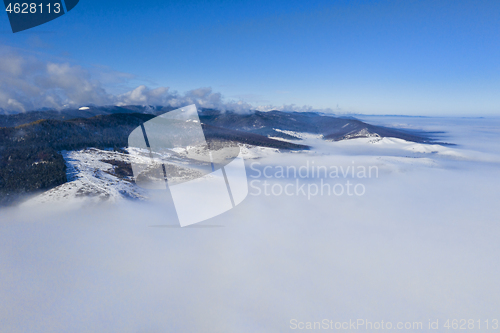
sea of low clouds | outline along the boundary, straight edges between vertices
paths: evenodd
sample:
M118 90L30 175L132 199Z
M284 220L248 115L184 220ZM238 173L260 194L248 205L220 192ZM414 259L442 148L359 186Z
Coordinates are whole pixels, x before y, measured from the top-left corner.
M378 177L352 181L363 182L367 192L362 196L314 196L309 200L303 196L250 195L237 208L192 227L179 228L174 208L166 192L147 203L128 203L65 210L60 207L43 206L36 210L3 209L0 214L0 331L13 332L280 332L292 330L290 321L311 322L327 319L338 322L361 319L373 322L422 322L425 333L429 320L439 322L441 332L447 319L499 320L500 232L498 205L500 194L499 160L500 121L494 120L387 118L379 117L379 124L398 124L402 127L446 130L446 141L458 143L455 156L438 153L419 154L401 150L396 142L391 149L373 144L356 145L354 141L318 144L315 151L305 154L280 154L248 162L250 180L257 174L249 166L257 160L263 166L300 166L313 161L318 165L376 165L381 169ZM287 179L270 179L273 184L286 184Z

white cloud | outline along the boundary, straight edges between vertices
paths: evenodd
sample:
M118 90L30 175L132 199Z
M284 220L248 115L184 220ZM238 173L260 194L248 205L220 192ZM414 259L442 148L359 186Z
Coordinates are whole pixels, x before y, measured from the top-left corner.
M170 91L169 87L160 87L154 89L141 85L125 93L119 94L111 94L104 88L103 83L122 83L133 79L133 75L118 72L97 66L92 67L91 71L80 66L67 63L44 62L32 57L20 55L14 52L2 52L0 56L0 108L7 112L22 112L45 108L60 109L70 107L80 107L86 105L149 105L180 106L190 104L195 104L199 107L224 110L247 111L253 107L248 103L233 101L225 101L220 93L214 92L208 87L191 90L182 95L174 91ZM92 79L97 76L99 80Z
M447 318L494 318L500 310L498 276L499 229L497 203L500 196L497 164L486 162L446 158L435 154L422 154L421 158L408 157L408 151L391 148L389 153L349 140L342 143L326 143L310 154L276 154L259 160L262 166L303 166L314 161L317 165L380 165L380 178L366 179L366 194L362 197L317 195L309 201L303 196L251 196L232 210L194 228L180 228L169 194L146 203L109 204L79 209L47 205L32 210L0 209L0 330L11 332L40 331L55 332L117 331L122 332L162 332L170 330L192 332L280 332L290 329L290 320L311 321L331 320L341 322L362 318L371 322L422 322L425 328L430 319L443 325ZM420 118L398 118L398 122L426 128L437 126L453 133L452 141L464 143L466 149L476 148L500 156L498 123L488 119L431 120ZM289 180L272 178L269 185L287 184ZM489 133L492 144L485 147L484 133ZM192 94L201 98L205 95L200 91ZM256 174L248 168L249 176Z
M270 105L261 105L256 107L255 109L259 111L270 111L274 110L283 111L309 112L314 111L329 112L333 112L333 110L329 108L325 109L316 109L311 106L307 105L299 106L300 105L290 104L284 104L280 106Z
M0 46L0 109L6 113L19 112L48 108L52 109L75 108L90 105L157 105L178 107L190 104L194 104L202 108L211 108L225 111L248 112L252 110L265 110L310 111L314 109L310 106L283 105L279 106L269 105L259 106L246 102L244 97L238 101L225 99L220 92L214 92L209 86L191 90L182 95L168 87L149 88L145 85L140 85L124 93L110 93L110 87L117 86L130 86L131 81L135 79L134 75L115 71L104 66L94 65L89 69L66 62L58 62L43 61L32 56L24 55L5 47Z
M93 81L88 71L82 67L63 63L44 62L29 56L21 56L13 52L0 52L0 108L8 112L21 112L43 108L53 108L58 109L66 107L74 107L84 104L112 104L113 96L107 93L98 81Z

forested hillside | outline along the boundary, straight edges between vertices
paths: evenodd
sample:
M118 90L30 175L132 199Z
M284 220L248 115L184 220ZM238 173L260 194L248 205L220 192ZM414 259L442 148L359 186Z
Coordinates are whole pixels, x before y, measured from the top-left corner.
M0 128L0 205L13 203L23 194L50 189L66 182L66 166L60 151L65 150L77 150L90 147L122 149L128 145L128 136L137 127L155 116L151 114L131 113L115 113L87 118L81 118L66 120L43 119L19 126ZM261 135L202 124L208 144L228 141L282 149L308 149L307 146L271 139Z

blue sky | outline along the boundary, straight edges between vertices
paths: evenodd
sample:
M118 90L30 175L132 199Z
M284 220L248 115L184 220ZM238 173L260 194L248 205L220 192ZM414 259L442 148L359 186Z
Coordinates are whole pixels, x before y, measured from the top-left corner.
M220 92L226 100L239 100L255 105L309 105L316 109L340 107L343 112L375 114L475 115L500 114L500 1L205 1L174 2L170 1L107 1L82 0L71 12L47 24L16 34L11 33L6 13L0 20L0 45L21 57L35 58L39 61L80 66L110 94L122 94L142 84L149 88L168 87L181 93L201 87L211 87L214 92Z

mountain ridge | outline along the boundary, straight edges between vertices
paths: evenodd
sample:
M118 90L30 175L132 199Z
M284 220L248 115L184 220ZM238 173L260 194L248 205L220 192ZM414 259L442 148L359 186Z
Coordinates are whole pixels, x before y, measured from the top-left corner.
M0 128L0 204L13 203L18 196L36 191L44 191L67 182L66 167L61 151L72 151L89 148L112 149L119 151L128 145L128 137L135 128L158 115L170 111L175 108L128 106L120 107L92 107L87 110L45 111L5 116L0 116L0 124L9 125ZM437 143L430 132L415 132L372 125L356 119L327 116L316 113L309 113L274 111L263 112L259 111L243 114L229 111L223 112L211 109L200 109L199 116L208 145L221 146L239 144L287 150L307 150L311 147L300 143L301 137L300 133L310 133L329 141L337 141L362 137L392 137L420 143Z

